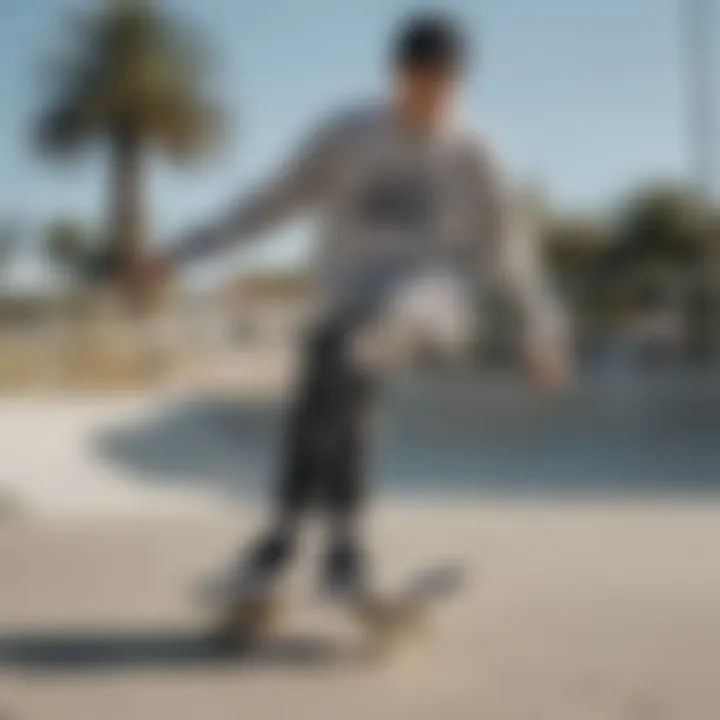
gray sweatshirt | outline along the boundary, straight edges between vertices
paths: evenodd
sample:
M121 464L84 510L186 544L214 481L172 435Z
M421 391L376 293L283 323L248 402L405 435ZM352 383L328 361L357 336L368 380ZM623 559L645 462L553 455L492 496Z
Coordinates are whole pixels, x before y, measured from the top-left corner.
M450 128L431 137L414 135L398 126L386 106L359 107L337 114L310 136L276 176L239 201L226 215L182 239L173 251L178 260L190 259L254 237L290 217L306 215L316 222L320 238L318 270L324 305L337 308L377 302L402 278L439 269L452 271L458 278L475 280L484 288L500 285L514 297L525 319L526 337L531 346L561 341L562 325L559 308L547 289L531 233L519 223L513 209L513 195L486 142L466 132Z

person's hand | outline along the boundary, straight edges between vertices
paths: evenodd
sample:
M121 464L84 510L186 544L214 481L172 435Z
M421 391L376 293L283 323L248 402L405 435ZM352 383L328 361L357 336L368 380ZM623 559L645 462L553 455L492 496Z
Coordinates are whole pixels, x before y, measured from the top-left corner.
M136 258L128 269L134 300L141 307L146 308L153 305L163 294L169 281L172 269L172 264L169 257L161 253L153 255L146 255Z
M567 383L569 374L569 365L565 353L558 350L542 349L535 349L528 352L526 358L526 370L531 385L536 389L542 391L552 391L560 389Z
M153 255L146 255L138 258L133 264L131 271L133 279L137 286L151 292L165 285L170 277L172 269L172 264L169 257L161 252Z

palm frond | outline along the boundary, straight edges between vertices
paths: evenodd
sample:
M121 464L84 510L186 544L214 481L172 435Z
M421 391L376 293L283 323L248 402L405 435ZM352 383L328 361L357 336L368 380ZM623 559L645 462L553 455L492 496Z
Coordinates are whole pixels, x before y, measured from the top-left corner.
M157 142L160 147L174 156L183 155L206 146L206 140L216 137L219 118L218 106L207 101L203 81L209 55L190 28L171 15L162 13L157 3L137 0L117 0L101 11L71 18L65 23L66 41L54 58L48 77L53 82L54 98L40 118L39 135L42 147L55 151L75 152L86 139L104 131L110 134L119 126L130 127L137 135Z

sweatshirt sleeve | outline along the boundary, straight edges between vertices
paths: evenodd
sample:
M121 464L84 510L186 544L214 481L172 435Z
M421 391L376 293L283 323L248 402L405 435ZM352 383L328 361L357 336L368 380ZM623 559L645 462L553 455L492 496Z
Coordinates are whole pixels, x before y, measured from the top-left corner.
M518 208L516 194L503 167L488 149L482 147L479 160L481 180L480 225L480 240L485 251L482 256L492 283L513 300L521 314L525 347L530 351L557 350L566 345L568 326L565 312L550 286L549 279L542 262L537 231Z
M276 175L262 183L255 189L235 202L224 214L196 228L178 240L169 252L178 263L204 256L250 240L288 219L309 209L321 200L327 191L329 175L338 133L337 123L329 122L305 140Z

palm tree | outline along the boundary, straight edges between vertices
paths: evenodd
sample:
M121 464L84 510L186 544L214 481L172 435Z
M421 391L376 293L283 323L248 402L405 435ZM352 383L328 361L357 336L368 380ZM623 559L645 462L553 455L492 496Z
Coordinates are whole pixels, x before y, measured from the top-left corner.
M72 218L64 218L60 217L50 222L45 230L45 237L46 251L50 260L65 276L73 279L84 276L87 272L92 255L93 245L90 233L82 223Z
M9 223L0 223L0 271L10 264L14 252L16 251L18 243L18 231L16 227Z
M40 117L39 136L41 147L52 153L74 155L92 141L104 141L109 151L111 185L108 239L115 274L125 278L130 301L138 301L139 295L130 270L143 251L146 229L143 201L143 175L149 151L155 148L174 159L185 159L197 153L216 134L217 112L204 87L206 56L189 30L152 0L105 0L105 6L77 17L57 59L52 63L53 99Z

